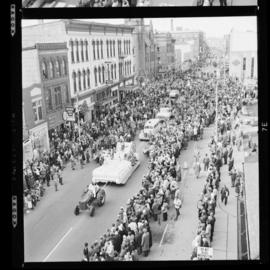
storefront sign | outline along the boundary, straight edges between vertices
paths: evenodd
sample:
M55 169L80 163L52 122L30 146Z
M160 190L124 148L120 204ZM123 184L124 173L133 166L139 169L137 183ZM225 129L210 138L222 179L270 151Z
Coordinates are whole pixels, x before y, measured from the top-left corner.
M63 113L63 117L64 121L75 121L75 119L74 108L72 107L66 107L64 112Z
M198 259L211 259L209 260L213 259L213 248L205 247L198 247L197 250L197 255Z

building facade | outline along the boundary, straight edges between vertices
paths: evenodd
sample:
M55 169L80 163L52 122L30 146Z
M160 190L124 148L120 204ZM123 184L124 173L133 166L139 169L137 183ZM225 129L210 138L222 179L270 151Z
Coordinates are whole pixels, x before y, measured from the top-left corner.
M61 20L56 22L45 23L23 28L22 33L23 46L27 46L27 44L37 40L49 42L53 41L67 42L68 50L69 74L71 101L74 107L78 108L81 112L81 116L86 120L91 121L96 115L100 108L117 103L125 86L134 83L133 61L132 50L133 46L132 41L132 37L133 27L124 25L115 25L99 23L70 20Z
M230 34L229 55L229 75L236 78L240 79L244 83L254 83L257 81L258 73L258 66L257 43L257 32L239 32L232 30Z
M155 42L157 46L158 70L159 74L169 70L174 70L175 68L175 40L170 33L155 33Z
M63 113L66 107L70 106L71 104L68 70L68 62L67 47L66 43L38 43L33 46L24 48L22 52L23 96L23 115L24 139L30 139L33 149L40 151L50 150L49 138L54 129L59 129L64 124ZM26 137L28 133L29 138Z

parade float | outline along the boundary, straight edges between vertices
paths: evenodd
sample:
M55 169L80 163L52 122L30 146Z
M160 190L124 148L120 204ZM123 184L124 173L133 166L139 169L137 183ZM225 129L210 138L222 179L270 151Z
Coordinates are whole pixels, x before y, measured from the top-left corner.
M104 160L103 164L99 167L93 170L92 182L93 184L100 183L113 183L121 185L125 184L133 173L137 168L140 164L139 156L136 152L136 147L134 142L118 142L115 150L107 150L102 153Z

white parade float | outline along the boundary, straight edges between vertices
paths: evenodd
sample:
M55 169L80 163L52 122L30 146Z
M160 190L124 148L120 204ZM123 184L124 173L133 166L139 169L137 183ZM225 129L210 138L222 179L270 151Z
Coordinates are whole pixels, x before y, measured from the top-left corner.
M139 156L136 152L136 147L134 142L118 142L116 148L116 152L113 154L108 151L103 153L104 159L104 163L99 167L93 170L92 182L93 184L100 183L108 183L125 184L133 173L138 167L140 164Z

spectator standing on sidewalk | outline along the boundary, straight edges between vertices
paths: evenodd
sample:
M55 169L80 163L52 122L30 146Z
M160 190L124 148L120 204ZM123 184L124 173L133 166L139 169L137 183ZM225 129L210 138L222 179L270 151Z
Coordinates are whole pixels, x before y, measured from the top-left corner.
M58 190L59 177L57 172L54 172L53 177L54 184L55 190L55 191L59 191Z
M207 153L203 159L204 169L204 171L207 171L209 167L210 160L208 156L208 155Z
M227 205L227 203L229 195L229 190L226 185L224 185L221 190L221 202L225 201L224 202L224 204Z
M180 198L175 198L174 201L174 205L176 212L175 221L179 220L178 219L179 214L180 216L180 210L182 202L181 202Z
M234 166L234 158L232 157L233 158L229 158L228 167L228 172L230 172Z
M161 209L163 217L163 221L167 221L168 216L168 212L169 206L167 201L165 200L163 204Z
M142 252L144 257L147 257L149 253L150 249L149 242L150 238L149 233L146 228L143 228L143 232L141 244Z
M63 172L61 168L58 168L58 172L56 173L58 173L59 181L60 185L63 185Z
M87 241L84 245L83 253L84 259L82 260L89 262L89 252L88 245Z
M230 173L229 173L231 177L231 187L235 187L235 183L237 175L236 169L233 167Z
M227 6L227 0L220 0L220 6Z

